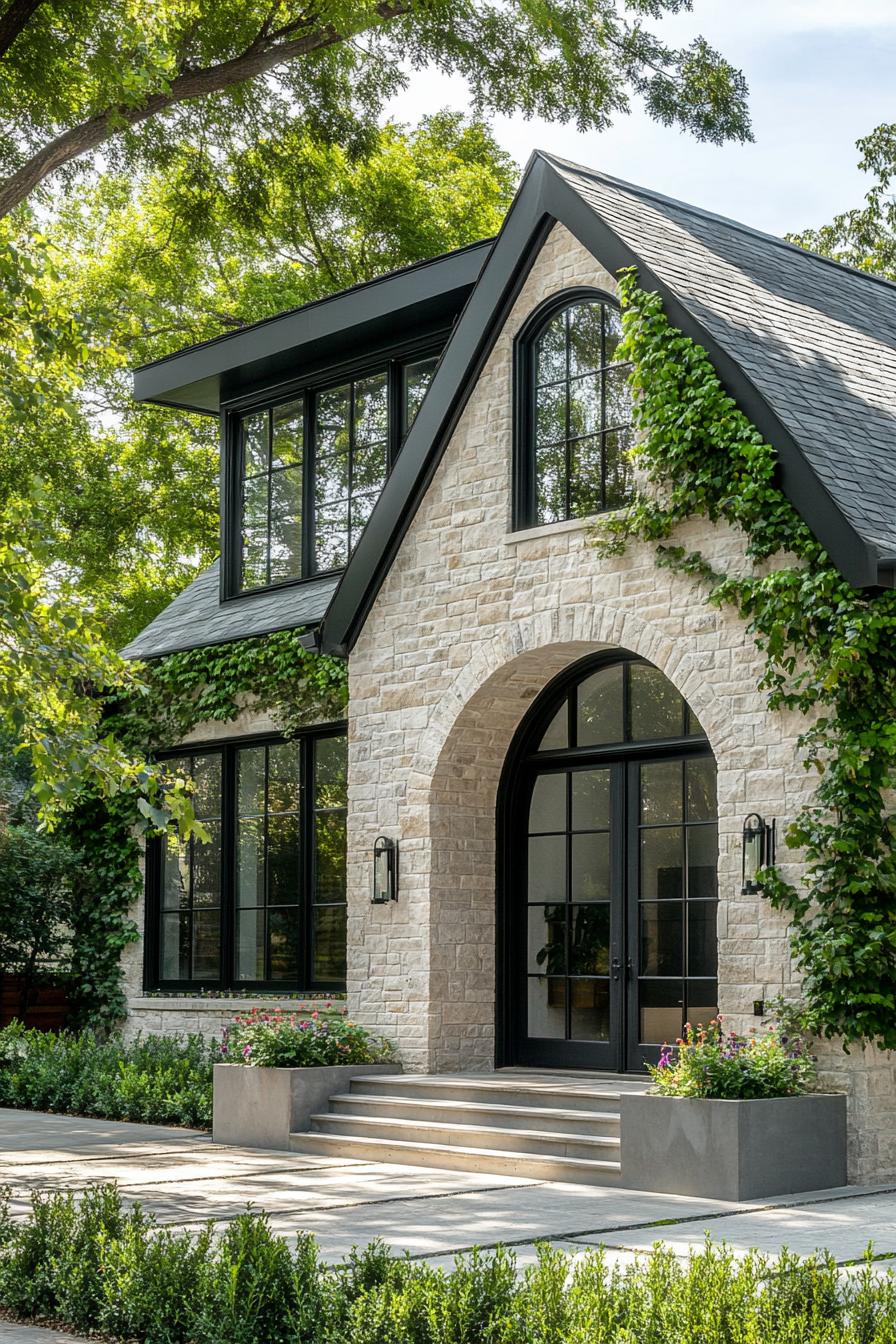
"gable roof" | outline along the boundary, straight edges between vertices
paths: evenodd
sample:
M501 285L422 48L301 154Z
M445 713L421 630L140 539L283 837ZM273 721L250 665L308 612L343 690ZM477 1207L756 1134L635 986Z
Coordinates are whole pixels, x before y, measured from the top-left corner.
M559 221L612 272L633 265L643 287L661 293L670 322L706 348L725 388L778 453L781 487L850 582L858 587L896 584L896 285L821 257L740 224L542 153L536 153L475 287L449 341L403 450L343 575L319 633L322 648L343 654L352 647L506 316L550 228Z
M185 650L220 644L286 629L314 627L320 622L336 587L338 576L331 575L222 602L220 598L219 560L206 569L122 650L123 657L149 659Z

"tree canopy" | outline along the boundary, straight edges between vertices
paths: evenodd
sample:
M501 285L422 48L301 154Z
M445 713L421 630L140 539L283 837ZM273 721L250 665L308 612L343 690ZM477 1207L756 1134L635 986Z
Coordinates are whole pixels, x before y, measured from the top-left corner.
M791 240L802 246L854 267L896 279L896 200L891 191L896 172L896 124L883 124L857 143L862 157L858 165L863 171L875 174L876 180L867 194L863 205L841 213L830 224L791 235Z

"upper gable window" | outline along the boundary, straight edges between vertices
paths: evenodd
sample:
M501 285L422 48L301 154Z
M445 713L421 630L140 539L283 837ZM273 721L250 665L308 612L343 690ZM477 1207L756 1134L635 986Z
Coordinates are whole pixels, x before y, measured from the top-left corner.
M630 365L618 362L617 351L622 335L620 310L611 300L587 296L565 296L538 311L522 331L517 346L517 397L515 527L524 528L586 516L620 507L629 499L629 468L627 452L631 444Z
M282 401L233 416L232 510L225 518L224 542L229 592L234 593L267 588L343 568L367 522L397 454L427 390L437 362L436 355L390 363L359 376L307 386Z

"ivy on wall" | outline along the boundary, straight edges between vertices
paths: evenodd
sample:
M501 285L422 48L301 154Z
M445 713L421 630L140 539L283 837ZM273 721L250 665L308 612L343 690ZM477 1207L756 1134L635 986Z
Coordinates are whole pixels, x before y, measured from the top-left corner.
M766 659L762 683L771 709L794 708L807 716L800 742L807 768L818 775L813 797L786 830L786 843L804 852L807 873L800 889L784 881L778 869L766 869L761 879L763 894L791 917L792 946L813 1028L823 1035L896 1048L896 827L886 795L896 782L896 592L858 592L845 581L777 485L776 455L724 390L705 350L668 323L659 295L640 290L634 270L620 275L624 344L620 357L631 361L637 435L636 461L648 484L622 513L603 521L594 540L603 553L621 553L632 538L656 542L657 563L699 579L711 604L737 610ZM694 516L729 522L743 531L752 571L746 575L718 573L703 555L674 544L675 527Z
M347 705L347 671L345 661L303 650L297 631L285 631L232 643L173 654L145 666L140 692L108 705L105 726L130 747L145 752L178 745L200 722L233 722L250 701L253 709L268 713L284 736L290 736L303 726L342 719ZM139 935L129 912L140 892L140 832L157 819L145 805L141 813L137 797L123 792L110 798L88 793L63 820L61 831L74 850L78 863L76 914L73 942L75 1024L106 1031L122 1017L126 1007L122 986L121 954Z

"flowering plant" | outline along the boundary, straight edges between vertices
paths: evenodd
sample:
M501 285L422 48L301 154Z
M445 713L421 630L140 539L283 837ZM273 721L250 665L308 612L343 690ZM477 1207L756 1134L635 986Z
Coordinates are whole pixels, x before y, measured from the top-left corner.
M724 1031L720 1015L706 1026L685 1024L684 1035L672 1046L664 1045L658 1065L648 1066L656 1091L667 1096L719 1099L749 1099L801 1095L813 1090L817 1069L806 1038L798 1031L791 1036L781 1025L769 1024L761 1033L753 1029L746 1036Z
M224 1032L221 1043L221 1062L267 1067L307 1067L342 1064L362 1064L388 1062L395 1057L394 1047L387 1040L372 1035L362 1027L348 1020L344 1007L328 1013L332 1005L327 1003L324 1016L315 1011L308 1017L276 1009L269 1011L253 1008L248 1014L237 1016Z

